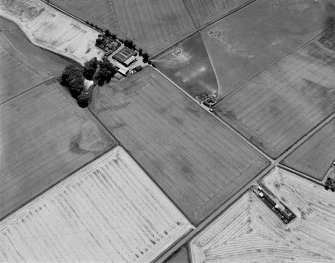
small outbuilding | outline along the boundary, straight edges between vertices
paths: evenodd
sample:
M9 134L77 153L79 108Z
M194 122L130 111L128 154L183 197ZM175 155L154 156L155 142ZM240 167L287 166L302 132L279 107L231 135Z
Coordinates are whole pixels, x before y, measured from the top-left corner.
M124 67L121 66L120 68L120 65L117 66L118 73L119 73L124 76L127 76L129 73L130 72L128 68Z

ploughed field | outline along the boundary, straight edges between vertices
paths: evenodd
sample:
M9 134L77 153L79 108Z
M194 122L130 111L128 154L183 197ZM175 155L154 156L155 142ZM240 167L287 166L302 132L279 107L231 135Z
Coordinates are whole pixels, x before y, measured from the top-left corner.
M192 263L205 262L287 262L335 262L335 215L334 194L329 191L325 191L322 186L318 185L284 170L276 169L263 179L264 185L281 201L291 209L297 217L288 224L284 224L270 208L254 193L250 190L246 193L210 225L190 242Z
M25 36L17 26L12 22L0 16L0 88L0 103L8 100L47 80L56 75L59 75L65 66L70 63L66 60L54 54L39 48L29 42Z
M199 33L188 38L161 54L155 59L155 63L161 71L177 83L186 91L194 97L202 92L216 95L220 98L224 97L260 72L314 38L334 22L331 18L335 16L335 4L329 0L316 1L312 0L286 0L280 1L258 0L209 26L202 29ZM195 4L199 1L191 1Z
M43 48L70 58L82 64L86 61L94 57L101 58L104 52L95 46L95 41L97 38L99 33L88 26L79 22L73 18L62 13L51 7L42 1L38 0L0 0L0 15L16 23L23 31L32 43Z
M322 181L332 164L335 159L335 119L332 119L312 136L282 161L286 165L297 170L306 174L318 180Z
M188 35L195 32L196 28L189 13L182 0L121 0L101 0L97 1L85 0L76 0L72 1L62 0L56 0L52 2L67 11L76 15L82 19L88 21L106 29L109 29L112 33L116 33L118 37L128 38L134 41L136 45L152 55L156 54L181 40Z
M0 218L2 218L61 179L114 146L116 142L95 120L88 110L80 108L70 95L56 80L52 79L31 90L4 103L0 107L0 147L1 151L0 166Z
M253 178L268 165L267 160L224 126L196 103L187 97L167 80L151 68L147 68L141 72L127 78L127 82L121 82L117 85L106 86L96 89L91 109L117 139L131 154L141 166L186 215L192 223L198 224L213 212L233 194Z
M97 159L17 211L4 220L0 222L0 262L7 262L105 262L109 261L129 263L142 262L151 262L177 240L194 228L182 214L150 179L131 157L119 146L104 155Z
M260 148L266 152L272 157L276 158L285 151L305 134L335 111L335 70L334 66L335 54L323 40L325 36L333 32L333 27L313 41L305 45L259 74L225 98L214 107L216 113L224 120L234 127L242 134ZM333 43L330 39L328 43Z

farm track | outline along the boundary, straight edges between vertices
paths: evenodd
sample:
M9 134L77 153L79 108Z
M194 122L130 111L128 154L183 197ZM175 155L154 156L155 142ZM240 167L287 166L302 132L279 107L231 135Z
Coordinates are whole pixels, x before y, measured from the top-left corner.
M306 134L303 136L288 149L283 153L277 159L273 159L255 145L248 140L241 134L231 126L212 112L208 111L208 113L215 117L221 124L231 129L234 133L238 135L252 147L260 153L269 160L271 161L271 165L263 171L256 177L241 189L224 204L220 207L212 214L185 237L180 241L174 245L171 249L161 256L157 262L158 263L162 263L171 256L171 254L178 250L178 248L188 243L196 234L200 232L209 225L225 211L229 207L237 200L241 197L243 193L259 180L273 169L278 166L292 172L294 172L303 177L307 179L316 183L320 184L320 181L315 180L309 176L301 172L300 172L279 163L283 160L291 153L295 150L335 117L335 113L332 114L327 118L321 122ZM163 73L155 68L153 68L171 82L177 88L187 96L195 103L201 107L196 99L195 99L190 95Z
M262 260L266 262L287 262L292 260L296 262L334 262L335 241L332 237L335 232L334 224L335 220L334 206L331 201L333 193L324 191L322 186L313 183L287 171L277 168L262 179L262 183L284 204L297 216L290 224L284 224L261 200L261 199L250 190L248 191L222 215L205 230L191 241L192 257L195 262L231 262L246 262Z
M288 155L296 149L316 132L324 125L328 123L335 115L334 113L301 138L285 152L281 156L275 160L266 155L266 154L242 136L234 129L225 122L220 119L213 113L209 113L216 117L217 120L237 134L245 141L269 160L271 161L272 165L261 173L247 185L232 197L223 205L219 208L209 217L200 225L172 247L165 253L161 255L157 262L162 262L178 248L190 240L196 234L206 227L208 225L225 210L229 206L236 200L240 197L242 192L249 188L252 184L267 173ZM155 70L157 71L177 87L181 91L187 96L197 103L195 100L186 93L182 89L166 76L162 73L156 69ZM280 164L279 166L285 168L285 165ZM303 173L299 172L299 176L304 175ZM245 5L247 5L257 0L254 0ZM197 33L206 26L196 31ZM232 13L237 11L241 8L233 11ZM194 34L194 33L184 38L184 39ZM95 116L95 117L100 123L100 120ZM308 175L306 178L311 179ZM230 13L223 17L230 15ZM222 17L217 20L223 19ZM216 22L216 21L212 22L211 24ZM178 43L182 41L181 39ZM163 52L162 50L159 54ZM157 56L158 54L154 55Z
M104 123L118 141L125 147L147 172L166 192L193 223L197 224L205 218L236 189L246 180L250 180L271 163L250 147L227 128L219 128L220 124L204 110L184 96L167 80L151 68L147 68L140 74L130 76L128 80L110 88L106 87L100 88L95 95L91 108L99 119ZM206 174L209 168L211 172L206 178L200 175Z

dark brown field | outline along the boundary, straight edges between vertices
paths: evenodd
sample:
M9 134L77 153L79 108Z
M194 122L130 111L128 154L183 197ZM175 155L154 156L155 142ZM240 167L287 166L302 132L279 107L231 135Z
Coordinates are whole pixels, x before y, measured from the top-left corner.
M304 46L258 75L228 96L215 106L215 110L221 118L233 126L252 142L271 156L276 158L315 126L335 111L335 90L334 86L335 80L335 53L320 42L323 36Z
M15 24L0 16L0 87L0 103L1 103L55 76L60 74L65 66L70 62L54 54L39 48L29 42L23 33Z
M65 90L55 80L51 80L15 98L8 101L0 106L0 146L1 150L0 169L0 218L2 218L44 190L83 165L114 146L116 142L92 117L88 110L81 109Z
M149 68L129 78L119 86L102 87L98 89L91 108L97 116L107 127L125 149L127 149L134 158L193 223L198 224L203 220L240 188L254 177L268 165L267 161L238 137L223 126L198 105L183 94L168 81L152 69Z
M329 169L332 163L335 159L335 119L333 119L324 126L298 148L287 157L283 161L284 164L308 175L316 179L321 181L324 177Z
M116 33L119 37L132 39L136 44L147 52L152 55L156 54L174 44L196 30L196 28L182 0L124 0L102 0L98 1L84 0L66 1L68 0L54 0L53 3L67 11L76 15L83 19L94 23L106 29L108 28L112 33Z

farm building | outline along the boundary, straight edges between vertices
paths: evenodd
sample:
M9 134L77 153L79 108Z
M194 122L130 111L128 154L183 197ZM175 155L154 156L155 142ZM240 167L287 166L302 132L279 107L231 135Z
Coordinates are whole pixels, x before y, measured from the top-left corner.
M151 262L177 240L189 232L193 227L184 216L151 180L130 156L121 147L117 147L112 150L63 181L8 217L0 223L0 262L122 262L126 263Z
M232 263L253 262L335 262L335 212L332 202L334 198L331 192L323 191L322 186L282 169L277 168L271 171L267 176L262 179L262 184L283 204L291 209L285 209L281 211L286 220L292 219L293 213L297 216L291 223L287 224L281 219L259 198L249 190L229 208L196 237L190 243L192 263L203 263L208 262L215 263L228 262Z
M118 73L119 73L124 76L125 76L129 74L129 69L125 67L118 65L119 66L116 66Z
M136 52L126 47L124 47L124 48L114 55L113 56L112 58L125 65L126 66L130 65L131 63L135 61L136 57L135 56Z

